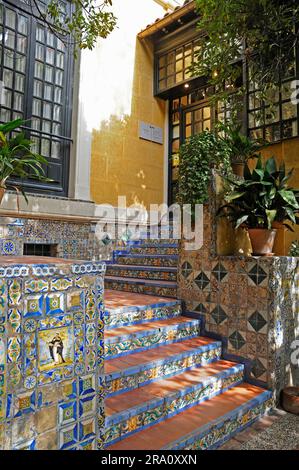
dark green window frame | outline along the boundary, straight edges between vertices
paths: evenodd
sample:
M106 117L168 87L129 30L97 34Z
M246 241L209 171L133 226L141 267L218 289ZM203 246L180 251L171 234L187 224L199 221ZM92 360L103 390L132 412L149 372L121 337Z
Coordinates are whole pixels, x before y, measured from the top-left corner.
M74 64L72 48L66 46L49 31L31 7L27 4L18 0L6 0L0 4L0 24L2 31L0 38L0 80L4 82L5 91L4 102L0 106L0 121L3 122L20 117L28 121L24 128L27 134L35 143L35 151L47 157L49 164L45 169L47 176L54 181L47 183L31 180L21 181L27 191L49 194L64 197L68 195L70 149L72 140L71 135L72 106L73 90L73 68ZM65 7L68 11L71 6L69 2L65 2ZM40 7L44 9L44 3L40 1Z

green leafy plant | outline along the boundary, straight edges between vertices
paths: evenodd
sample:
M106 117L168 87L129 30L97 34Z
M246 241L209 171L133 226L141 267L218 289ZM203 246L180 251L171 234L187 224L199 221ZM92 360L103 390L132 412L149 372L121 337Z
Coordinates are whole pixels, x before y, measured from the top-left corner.
M47 163L47 160L42 156L32 151L31 149L33 142L26 138L24 132L18 132L13 136L10 134L26 123L21 119L17 119L4 124L0 125L0 189L4 190L9 189L14 189L21 192L27 201L26 196L22 185L12 185L8 183L9 178L13 177L22 178L29 178L41 181L52 181L45 176L44 167Z
M296 240L292 242L289 253L289 256L295 257L299 257L299 240Z
M200 19L198 25L203 37L201 47L198 51L193 71L196 76L206 76L211 84L216 87L218 96L224 99L231 93L242 74L243 60L246 60L250 74L249 80L255 84L255 88L260 90L260 99L267 94L268 90L280 84L281 78L289 75L294 66L294 51L299 39L299 32L296 24L299 12L298 0L195 0ZM244 86L243 95L246 90Z
M235 228L245 225L249 228L258 228L271 229L273 222L278 222L283 223L289 230L294 231L287 221L293 224L299 224L299 191L288 186L288 182L293 173L293 169L287 173L283 162L278 169L274 156L263 163L261 156L259 158L256 167L251 171L247 165L245 166L244 177L244 181L237 181L229 180L232 189L225 197L226 204L222 205L218 211L218 215L227 217L233 224Z
M212 168L218 168L224 174L228 175L230 171L230 155L227 146L213 133L207 130L202 133L194 136L187 140L180 148L179 182L177 199L180 204L191 204L192 208L197 204L201 204L207 202L208 198L209 185L211 181Z
M225 125L220 122L217 126L221 133L220 138L228 147L231 163L247 163L250 159L259 158L259 153L258 153L265 144L265 143L259 140L255 140L250 138L241 132L242 126L234 123Z
M93 49L99 37L100 38L105 38L112 32L116 25L117 19L111 10L112 4L112 0L103 0L99 2L95 2L92 0L69 0L70 10L66 10L65 3L58 0L50 0L47 5L43 8L38 0L28 0L39 17L56 36L69 45L71 40L75 48L86 49Z

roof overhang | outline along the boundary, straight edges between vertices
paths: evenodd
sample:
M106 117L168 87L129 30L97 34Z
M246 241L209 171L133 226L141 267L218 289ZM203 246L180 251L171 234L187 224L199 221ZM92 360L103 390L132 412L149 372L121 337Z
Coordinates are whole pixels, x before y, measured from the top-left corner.
M158 20L154 23L149 26L138 34L138 38L142 39L151 37L151 36L160 31L161 31L168 26L181 18L190 12L195 10L196 5L194 0L190 2L177 9L173 12L169 14L166 14L163 18Z

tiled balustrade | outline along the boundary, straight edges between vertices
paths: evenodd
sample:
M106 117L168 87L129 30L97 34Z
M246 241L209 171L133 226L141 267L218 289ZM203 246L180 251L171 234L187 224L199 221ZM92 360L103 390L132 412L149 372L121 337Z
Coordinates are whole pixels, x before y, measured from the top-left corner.
M69 262L57 259L19 257L21 258L1 258L0 267L0 449L102 449L102 430L104 421L102 373L104 352L103 335L103 278L106 266L101 263Z

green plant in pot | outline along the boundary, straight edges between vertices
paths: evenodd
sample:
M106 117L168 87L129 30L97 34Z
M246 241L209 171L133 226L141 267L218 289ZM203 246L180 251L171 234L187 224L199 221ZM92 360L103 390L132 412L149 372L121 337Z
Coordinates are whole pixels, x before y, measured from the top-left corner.
M41 181L52 181L45 176L44 166L47 165L47 160L42 156L32 151L33 142L26 138L25 134L21 131L14 135L10 134L14 132L21 126L25 124L25 121L21 119L17 119L0 125L0 205L7 189L13 189L22 193L27 201L26 195L22 186L9 184L8 181L11 177L35 179Z
M217 169L223 174L227 176L230 174L230 162L229 153L226 145L212 132L206 131L191 137L182 145L179 152L180 156L179 175L177 200L181 205L190 203L193 216L195 204L202 204L208 201L209 193L209 188L213 169Z
M250 159L258 158L259 156L258 152L260 151L261 147L265 145L265 142L258 140L251 139L241 132L242 126L233 123L226 125L220 123L216 126L221 133L220 138L224 144L228 147L228 149L230 156L231 165L233 173L239 177L243 177L245 165L247 164Z
M232 189L225 197L225 204L220 207L218 211L218 215L227 217L232 222L234 227L237 228L242 226L247 228L250 238L254 255L271 255L276 235L276 229L273 229L273 222L284 224L288 229L293 231L291 224L299 224L299 191L289 187L288 183L293 173L293 169L287 173L283 162L278 168L274 157L270 158L264 164L260 156L255 167L251 172L247 164L245 167L244 176L244 180L237 181L229 180Z

